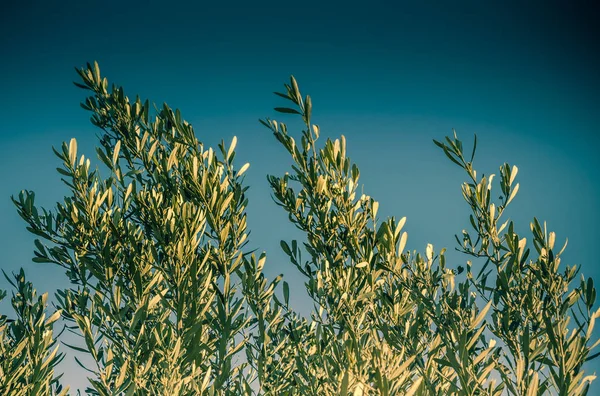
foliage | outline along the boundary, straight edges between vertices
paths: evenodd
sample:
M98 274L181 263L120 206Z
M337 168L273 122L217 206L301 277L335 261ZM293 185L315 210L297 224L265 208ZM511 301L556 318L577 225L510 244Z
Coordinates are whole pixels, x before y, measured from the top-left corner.
M63 359L63 355L58 353L58 348L53 332L53 325L60 317L59 310L46 319L47 293L38 297L31 283L26 281L23 269L17 274L13 276L14 280L4 274L7 280L16 290L11 300L12 306L17 316L15 320L10 320L4 315L0 315L0 393L4 395L33 395L42 394L63 395L67 393L68 387L63 390L59 383L61 375L55 376L54 369ZM0 290L0 301L6 297L6 292Z
M462 193L471 210L472 231L462 231L458 249L473 258L465 268L448 266L444 248L438 252L429 244L423 253L407 250L406 218L378 218L378 201L359 192L359 168L348 159L345 137L319 145L320 129L312 123L312 100L301 95L293 76L280 95L293 106L276 108L277 112L299 116L305 126L296 140L285 124L271 119L261 120L292 157L291 174L267 177L276 203L286 211L291 222L306 235L304 241L281 241L282 250L305 279L307 293L315 305L309 318L296 313L289 304L289 287L280 276L269 282L264 275L265 253L257 257L248 248L244 175L249 165L234 166L236 139L213 150L197 140L192 126L166 104L152 112L148 101L130 101L121 87L110 87L96 64L78 71L83 82L75 84L91 93L81 106L92 113L91 120L102 132L97 155L109 174L105 176L83 156L78 156L76 139L54 151L63 164L59 171L71 194L53 210L35 208L33 192L23 191L13 202L37 239L34 262L53 263L65 269L73 287L57 292L58 304L69 329L81 337L81 344L68 346L91 357L89 394L268 395L370 395L492 395L585 394L595 376L585 376L582 364L592 358L594 322L600 311L594 311L595 291L591 278L572 286L579 268L559 265L563 250L554 251L555 235L536 219L531 223L532 243L516 233L512 220L499 225L501 216L518 191L517 167L500 166L500 199L492 200L493 175L478 177L473 167L474 148L468 162L457 136L435 144L467 174ZM33 364L16 361L20 337L8 332L2 319L2 385L10 378L4 365L20 370L24 383L49 384L41 393L50 393L56 359L47 364L42 378ZM58 317L57 313L43 325L44 297L37 302L31 336L45 339L21 347L41 357L55 343L47 327ZM32 301L34 292L19 283L21 301Z

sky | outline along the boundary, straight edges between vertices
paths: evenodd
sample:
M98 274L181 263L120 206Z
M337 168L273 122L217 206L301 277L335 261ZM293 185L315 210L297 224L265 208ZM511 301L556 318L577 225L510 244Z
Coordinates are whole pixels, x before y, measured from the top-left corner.
M179 108L205 144L212 145L238 137L238 164L251 163L246 179L250 186L248 216L252 247L268 252L267 275L271 278L282 272L291 285L292 303L308 308L301 279L279 249L279 240L301 237L271 198L266 174L280 175L289 169L290 161L272 135L257 120L266 117L288 120L272 110L283 103L271 92L280 91L293 73L303 91L313 98L313 117L324 137L347 136L349 157L360 167L364 192L380 201L380 215L407 216L408 248L423 251L427 243L454 249L454 235L468 226L468 209L459 189L465 177L432 142L456 131L467 146L478 135L478 153L474 164L478 172L498 174L498 167L505 162L519 166L520 191L507 213L525 234L533 217L547 221L549 230L557 231L557 244L568 237L569 243L562 263L582 265L582 273L600 281L597 227L600 223L598 170L599 166L600 83L599 14L592 1L483 1L260 2L68 1L48 2L26 0L4 5L0 18L0 178L0 247L4 253L0 268L9 273L23 267L38 290L51 292L67 285L63 272L57 267L32 263L33 242L9 198L23 189L34 190L39 204L49 208L66 193L55 170L59 163L50 150L75 137L86 157L93 157L97 134L80 104L86 94L71 83L78 79L74 69L96 60L108 81L124 86L127 93ZM69 353L63 367L66 382L77 388L86 383ZM463 264L468 258L453 254L453 264ZM600 372L600 363L594 360L586 370ZM0 278L0 288L7 288L7 282Z

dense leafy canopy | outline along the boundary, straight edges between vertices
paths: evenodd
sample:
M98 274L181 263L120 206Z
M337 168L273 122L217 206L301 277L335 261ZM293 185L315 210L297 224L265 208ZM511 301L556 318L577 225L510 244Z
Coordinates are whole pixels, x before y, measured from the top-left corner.
M79 154L75 138L55 152L63 165L57 169L71 193L52 210L35 207L34 192L24 191L13 200L29 231L37 236L34 262L55 264L65 269L72 286L56 293L59 309L46 319L46 295L38 298L22 272L15 276L13 303L17 316L14 322L0 316L0 393L20 395L64 393L55 370L63 355L58 354L52 325L62 316L68 330L81 337L81 344L68 346L91 357L88 395L237 395L241 394L288 395L492 395L585 394L595 376L585 376L583 366L595 345L591 333L600 311L594 311L595 291L591 278L575 283L578 267L560 265L562 250L555 249L555 234L534 218L529 239L516 233L513 221L500 219L518 191L517 166L501 165L499 175L500 198L496 201L494 175L478 177L473 165L476 143L467 158L456 135L437 144L451 161L465 170L464 197L471 210L471 229L457 236L458 249L471 258L464 267L447 264L444 249L436 252L431 244L422 253L407 250L406 219L378 218L378 201L359 192L359 169L348 157L345 137L320 143L320 129L311 122L312 98L302 96L293 76L280 95L291 106L274 109L286 116L300 116L305 127L298 135L290 133L286 124L272 119L261 120L290 155L294 165L286 175L267 177L275 200L305 237L305 241L281 241L281 248L305 279L307 293L315 305L310 317L301 316L289 305L289 287L280 276L269 282L264 276L265 254L256 257L248 248L244 175L250 165L235 165L236 139L213 150L197 140L193 127L167 105L155 109L139 98L130 101L121 87L110 86L95 63L78 72L82 81L76 84L90 94L81 106L92 113L91 121L101 132L97 154L101 169Z

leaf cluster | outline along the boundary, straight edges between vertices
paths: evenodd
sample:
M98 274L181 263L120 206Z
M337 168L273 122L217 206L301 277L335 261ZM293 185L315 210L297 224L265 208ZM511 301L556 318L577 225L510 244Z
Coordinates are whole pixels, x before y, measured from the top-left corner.
M8 394L51 394L63 391L53 370L60 360L51 326L61 316L67 330L77 335L79 343L67 346L90 357L89 386L85 393L92 395L448 395L585 395L596 376L584 374L584 362L596 357L593 330L600 311L594 309L596 293L592 278L576 280L579 267L560 265L564 248L555 250L556 234L533 218L530 239L517 234L513 222L502 217L518 192L517 167L504 164L499 169L500 198L495 199L494 175L478 176L473 164L477 140L467 161L458 135L434 142L466 174L462 194L471 211L469 228L456 237L458 250L470 258L465 267L448 263L444 249L409 250L405 218L379 218L379 202L362 192L359 167L350 160L345 136L320 143L320 128L312 122L312 99L302 95L294 77L278 95L291 104L274 109L285 116L300 116L303 126L298 136L290 132L286 123L272 119L261 120L289 154L293 164L288 174L267 177L275 201L304 235L304 241L281 241L281 248L303 279L314 308L307 318L290 307L289 285L279 276L269 281L264 274L266 255L248 250L247 201L243 175L250 165L235 166L237 139L214 150L199 141L192 126L166 104L152 109L148 100L130 100L120 86L110 86L95 63L77 71L82 81L75 84L90 94L82 104L99 130L98 166L79 153L75 138L54 152L62 164L57 170L70 193L52 209L37 208L33 191L23 191L13 200L29 231L37 236L33 261L63 267L72 287L57 292L58 311L45 320L46 296L38 297L22 273L17 275L13 300L17 321L0 318L0 390Z

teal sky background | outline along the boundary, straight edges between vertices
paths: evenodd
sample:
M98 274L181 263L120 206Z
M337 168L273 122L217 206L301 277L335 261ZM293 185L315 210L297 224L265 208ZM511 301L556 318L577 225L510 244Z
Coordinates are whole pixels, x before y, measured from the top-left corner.
M496 174L503 161L519 166L520 193L507 214L524 234L533 216L548 222L549 229L557 232L557 244L570 238L563 264L581 264L583 273L600 281L598 261L599 188L600 60L597 22L600 15L591 1L562 2L473 1L269 2L86 2L69 0L60 2L23 1L4 4L0 17L0 179L0 242L3 253L0 267L9 273L23 266L38 290L51 292L68 285L58 267L32 263L33 241L9 199L23 189L35 190L39 205L50 207L65 195L51 148L75 136L85 156L94 157L95 131L89 120L89 114L78 106L86 94L71 83L77 78L74 68L96 59L108 80L124 87L130 96L138 95L179 109L194 126L201 141L211 146L238 136L238 164L251 163L246 180L250 186L248 216L252 247L268 251L267 274L271 278L282 272L291 285L293 302L308 309L301 278L280 252L279 240L301 237L272 200L265 175L287 172L290 161L269 131L258 123L258 118L290 119L271 110L283 104L274 94L294 73L304 94L312 95L314 119L325 137L347 136L350 158L359 165L365 192L380 201L380 215L407 216L408 248L423 251L427 243L454 249L454 235L468 226L468 209L459 189L464 176L432 142L456 131L468 146L478 134L478 153L475 164L479 172ZM66 382L77 388L86 383L70 354L64 364ZM452 265L464 264L467 258L453 253ZM599 361L589 363L586 370L600 372ZM600 379L592 388L600 394ZM0 278L0 288L7 288L7 282Z

